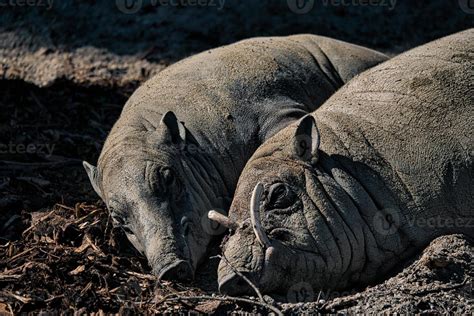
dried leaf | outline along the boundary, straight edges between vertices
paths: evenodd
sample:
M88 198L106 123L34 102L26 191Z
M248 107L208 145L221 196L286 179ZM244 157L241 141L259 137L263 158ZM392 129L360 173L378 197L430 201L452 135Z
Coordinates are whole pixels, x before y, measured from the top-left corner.
M69 275L77 275L85 271L85 266L83 265L81 265L77 267L73 270L69 272Z
M0 315L12 315L12 314L7 304L1 303L0 304Z
M215 312L221 304L221 302L219 301L210 301L199 304L195 308L195 310L202 313L207 314L211 314Z

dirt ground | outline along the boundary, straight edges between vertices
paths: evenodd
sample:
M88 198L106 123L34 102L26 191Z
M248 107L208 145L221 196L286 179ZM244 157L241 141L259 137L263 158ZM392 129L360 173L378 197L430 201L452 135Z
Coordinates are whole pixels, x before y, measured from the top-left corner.
M95 163L107 134L129 96L138 85L173 62L194 53L251 36L283 35L297 33L312 33L330 36L375 48L392 55L442 36L474 26L474 15L462 9L457 1L398 1L393 9L385 6L363 6L364 1L353 1L351 6L338 5L339 1L329 1L332 5L317 0L309 13L299 15L290 9L289 1L226 1L220 10L218 1L208 2L209 6L191 5L186 0L179 5L157 5L157 1L143 1L137 13L125 13L120 1L55 1L50 9L39 4L35 7L8 5L0 10L0 314L31 312L108 313L182 312L193 311L223 314L233 311L268 313L270 305L285 313L417 313L474 313L473 268L474 244L461 236L445 236L436 240L418 257L401 265L390 278L370 287L341 293L314 292L303 284L285 296L266 297L266 306L253 297L244 301L218 296L215 271L218 259L212 257L219 253L219 240L213 246L208 260L201 268L192 284L157 282L143 258L132 249L120 231L113 228L107 211L94 193L81 166L82 159ZM296 300L308 300L312 303L295 303Z

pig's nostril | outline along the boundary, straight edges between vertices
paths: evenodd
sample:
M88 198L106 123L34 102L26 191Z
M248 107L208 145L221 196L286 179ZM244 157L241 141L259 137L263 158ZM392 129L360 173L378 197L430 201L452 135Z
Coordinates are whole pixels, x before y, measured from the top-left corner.
M255 294L254 290L251 287L246 281L236 274L232 273L219 282L219 290L222 294L233 295L242 295L246 294L251 295Z
M240 289L241 288L247 285L246 281L241 278L240 277L237 281L237 285Z
M194 279L194 274L191 265L188 261L183 260L179 260L163 268L158 274L158 279L162 280L177 281L188 281Z

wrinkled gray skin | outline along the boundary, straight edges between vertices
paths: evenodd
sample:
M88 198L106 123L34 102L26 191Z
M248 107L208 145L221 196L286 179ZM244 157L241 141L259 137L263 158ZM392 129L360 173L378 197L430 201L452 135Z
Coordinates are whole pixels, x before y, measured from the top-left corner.
M474 238L474 28L425 45L398 56L356 77L334 95L318 110L284 129L261 146L249 161L241 175L228 217L238 225L224 247L224 254L234 268L246 275L264 292L280 293L295 297L290 291L302 289L316 293L320 290L336 290L377 282L397 265L425 247L433 238L444 234L463 233ZM225 261L220 261L218 273L220 291L227 294L254 294L248 285L236 275ZM257 200L262 230L269 240L269 246L259 242L252 228L249 209L252 192L259 182L263 185L263 195Z
M172 65L141 86L129 99L106 141L99 159L98 168L86 163L84 164L95 190L106 203L112 214L115 224L123 227L134 246L145 254L155 274L164 279L191 279L212 237L226 231L221 227L213 225L207 218L207 212L212 209L227 213L240 174L247 161L259 145L279 130L317 108L344 83L362 71L387 59L383 54L351 44L313 35L298 35L288 37L256 38L204 52Z

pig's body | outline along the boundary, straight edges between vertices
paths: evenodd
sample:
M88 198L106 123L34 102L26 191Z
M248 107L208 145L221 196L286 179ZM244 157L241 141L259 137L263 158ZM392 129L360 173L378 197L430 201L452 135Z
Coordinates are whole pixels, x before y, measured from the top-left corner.
M282 128L314 110L348 80L360 72L387 59L385 55L361 47L314 35L298 35L289 37L252 39L204 52L172 65L144 84L132 95L107 139L99 159L98 169L86 164L93 186L110 208L117 224L124 226L132 243L145 253L156 274L166 278L190 278L205 252L212 235L221 232L210 227L206 215L210 209L221 209L227 211L239 176L245 164L258 146Z
M271 245L259 241L247 225L240 226L225 246L226 258L240 271L248 274L263 291L285 291L301 282L309 283L315 291L367 284L383 277L395 266L418 251L436 237L444 234L463 233L474 238L474 28L410 50L368 71L351 81L310 116L284 129L258 149L243 171L229 215L231 219L244 223L248 216L250 196L258 181L263 184L262 225ZM234 294L251 291L229 268L224 261L219 268L220 289L224 292ZM306 156L299 156L293 146L302 138L307 146ZM284 183L278 192L285 192L282 198L273 193L272 183ZM280 209L270 206L280 198Z

